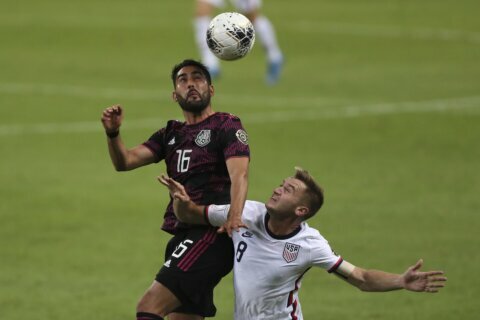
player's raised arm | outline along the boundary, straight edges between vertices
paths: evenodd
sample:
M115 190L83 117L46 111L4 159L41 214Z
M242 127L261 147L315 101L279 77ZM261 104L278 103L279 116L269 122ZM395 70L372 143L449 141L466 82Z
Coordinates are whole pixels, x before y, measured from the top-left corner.
M227 221L221 229L220 227L220 232L225 231L231 236L233 230L237 231L241 227L246 227L243 223L241 218L247 195L248 187L248 173L249 157L231 157L226 162L231 181L231 187L230 191L231 197L231 203Z
M425 272L419 271L423 263L421 258L416 264L410 267L402 274L395 274L377 270L366 270L352 265L346 261L343 261L335 272L342 277L348 282L363 291L372 292L380 292L404 289L417 292L425 292L434 293L439 291L445 284L446 278L443 271L429 271Z
M120 136L120 127L123 121L124 116L122 107L118 105L114 105L104 110L102 114L101 121L104 127L106 133L109 152L113 165L117 171L126 171L155 162L155 156L148 148L143 145L140 145L130 149L126 148Z
M206 225L207 223L204 217L204 211L205 207L197 205L191 200L184 187L184 186L173 179L164 175L160 175L162 176L157 177L158 181L169 189L170 194L173 198L173 202L174 212L179 221L186 223Z

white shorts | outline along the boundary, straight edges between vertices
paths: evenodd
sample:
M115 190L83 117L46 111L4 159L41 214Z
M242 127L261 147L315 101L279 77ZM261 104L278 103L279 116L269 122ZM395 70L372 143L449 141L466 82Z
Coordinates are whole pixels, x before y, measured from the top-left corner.
M232 5L240 12L244 13L248 13L256 10L260 8L262 3L262 0L229 0ZM221 8L225 7L225 0L199 0L197 1L202 1L210 4L218 8Z

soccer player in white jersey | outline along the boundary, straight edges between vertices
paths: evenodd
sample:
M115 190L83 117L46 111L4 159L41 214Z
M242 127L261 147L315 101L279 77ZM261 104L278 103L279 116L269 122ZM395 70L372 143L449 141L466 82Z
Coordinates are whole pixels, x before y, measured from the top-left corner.
M283 64L283 56L278 44L274 28L269 19L264 15L260 13L260 9L262 2L261 0L229 0L238 11L246 16L253 23L258 39L262 45L265 51L267 60L267 69L266 80L268 84L272 85L276 83L279 79ZM216 8L220 8L225 6L225 0L196 0L196 6L194 24L195 38L201 57L202 62L208 67L213 78L217 77L220 72L220 65L219 61L208 48L206 41L206 33L211 19Z
M295 175L285 179L279 187L275 188L272 195L265 204L254 201L247 201L244 208L242 219L247 228L240 228L239 232L234 232L232 236L235 248L234 270L235 304L235 320L264 320L303 319L298 293L303 275L313 266L319 267L337 275L362 291L388 291L402 289L420 292L436 292L445 285L446 279L441 271L420 272L423 263L421 259L402 274L394 274L376 270L367 270L353 265L336 254L318 231L308 226L305 221L315 215L323 203L323 191L307 171L297 167ZM161 176L158 181L167 186L174 199L174 210L180 221L198 224L209 224L220 227L227 219L229 205L219 205L199 206L192 202L182 185L167 176Z

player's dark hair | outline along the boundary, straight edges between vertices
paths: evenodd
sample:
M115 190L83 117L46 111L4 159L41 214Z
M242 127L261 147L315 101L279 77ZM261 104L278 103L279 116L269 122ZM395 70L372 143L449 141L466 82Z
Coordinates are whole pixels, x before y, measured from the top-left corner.
M295 174L294 178L295 178L303 182L307 186L306 193L307 205L310 210L309 214L304 217L304 221L308 219L315 215L322 206L324 201L324 196L323 189L319 185L309 173L309 172L299 167L295 167Z
M173 67L171 75L171 78L173 82L174 88L176 84L176 80L178 72L183 68L187 66L193 66L199 68L206 78L209 85L213 84L212 83L211 80L211 76L206 66L200 62L192 59L186 59L181 62Z

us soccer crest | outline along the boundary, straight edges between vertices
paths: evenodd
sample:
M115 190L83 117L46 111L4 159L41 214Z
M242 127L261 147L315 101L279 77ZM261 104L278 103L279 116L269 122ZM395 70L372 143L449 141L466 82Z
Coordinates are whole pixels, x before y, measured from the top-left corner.
M203 147L207 145L211 140L211 130L201 130L197 135L195 141L195 142L199 147Z
M299 251L301 247L298 245L286 242L283 253L283 257L287 263L289 263L294 261L297 259Z

